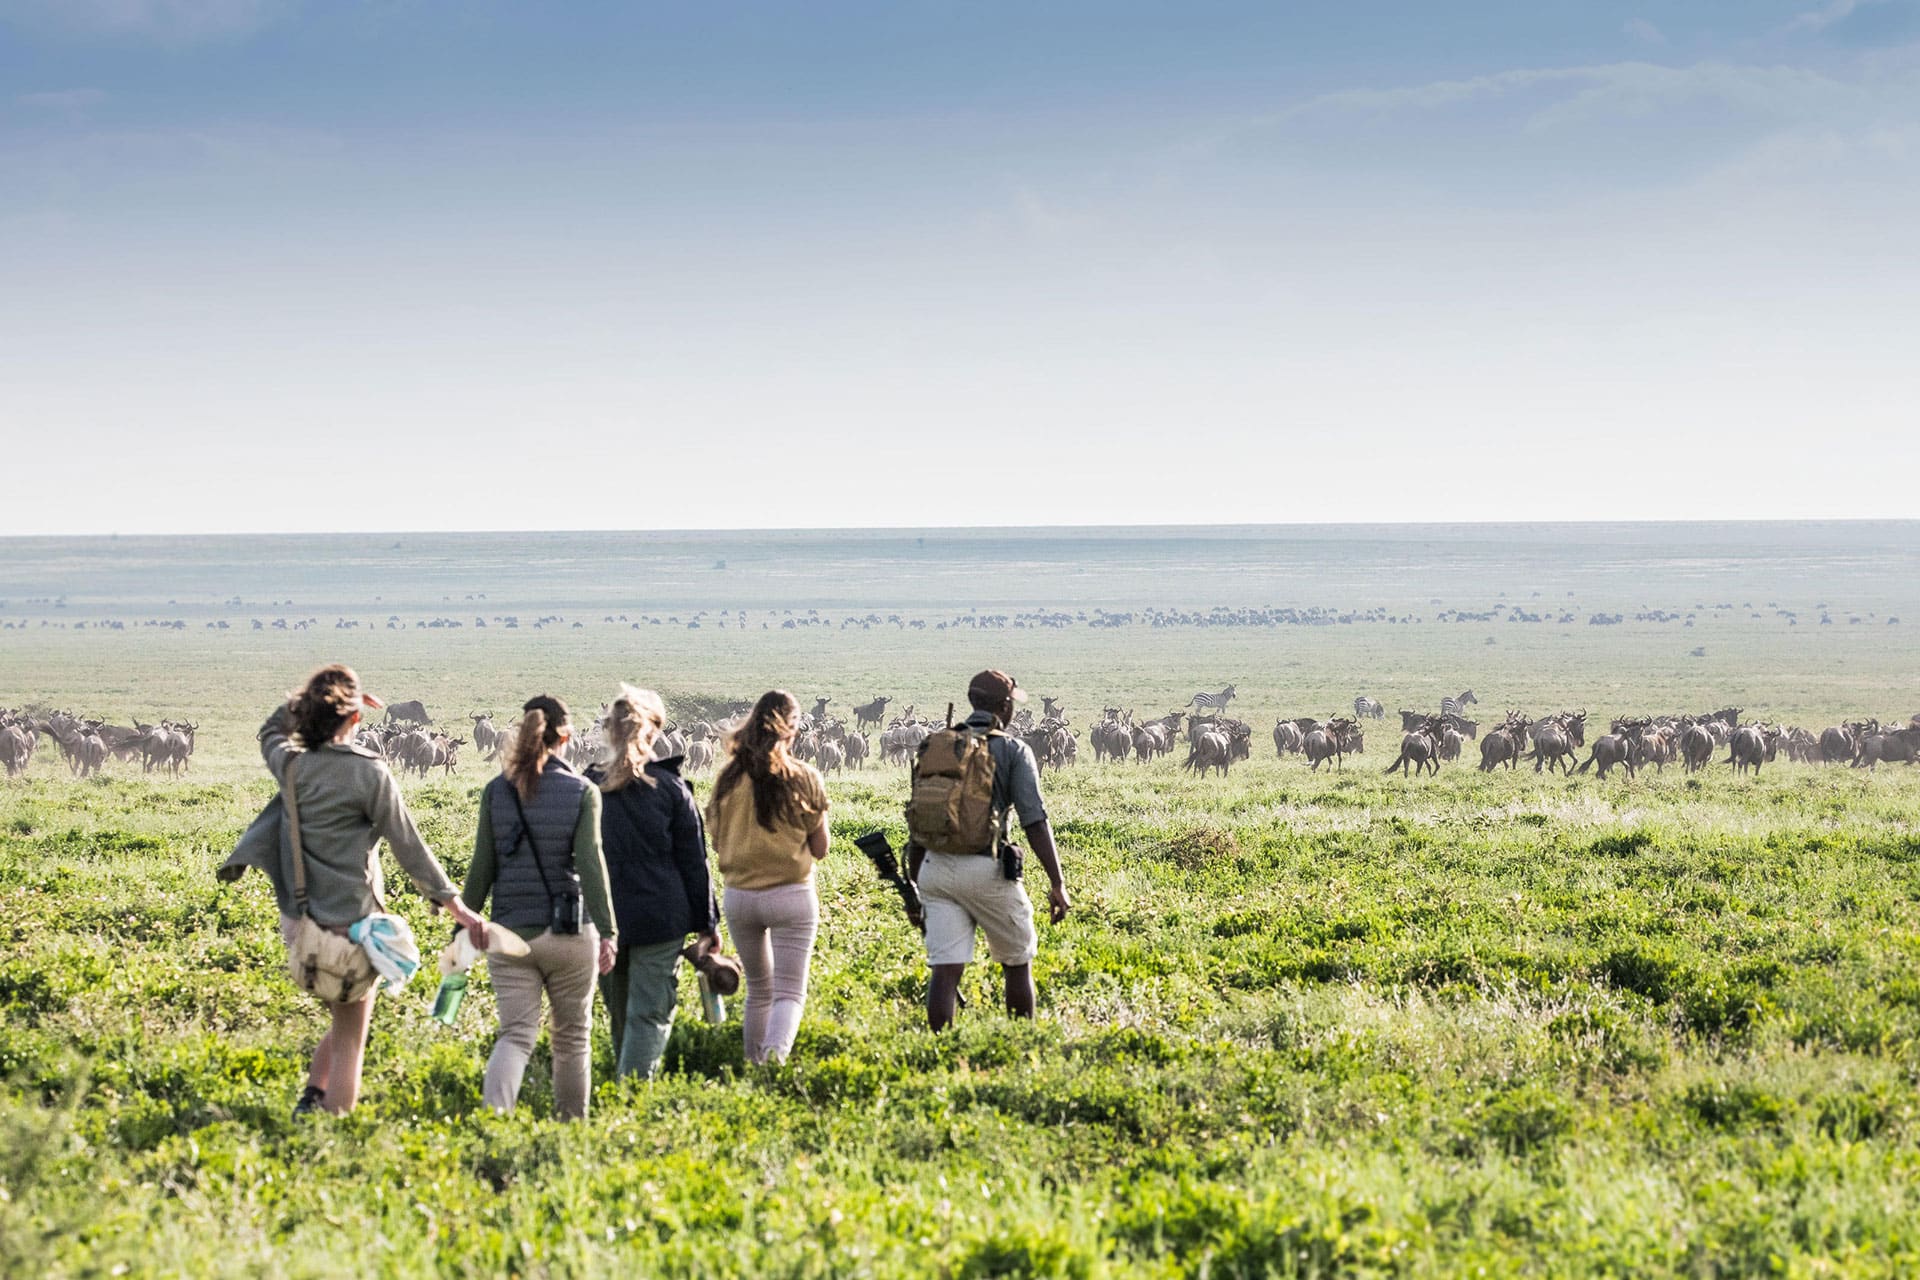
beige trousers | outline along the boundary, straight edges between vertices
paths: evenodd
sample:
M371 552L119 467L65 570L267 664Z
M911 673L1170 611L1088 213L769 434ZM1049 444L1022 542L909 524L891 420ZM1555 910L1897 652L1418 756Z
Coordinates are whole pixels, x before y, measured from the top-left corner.
M555 1116L566 1119L584 1118L588 1110L592 1006L597 977L598 935L592 924L585 924L580 934L567 936L543 933L528 940L528 956L516 958L495 955L487 958L500 1021L500 1032L488 1062L483 1087L485 1105L500 1113L513 1110L541 1026L543 994L551 1007L552 1023L550 1031Z

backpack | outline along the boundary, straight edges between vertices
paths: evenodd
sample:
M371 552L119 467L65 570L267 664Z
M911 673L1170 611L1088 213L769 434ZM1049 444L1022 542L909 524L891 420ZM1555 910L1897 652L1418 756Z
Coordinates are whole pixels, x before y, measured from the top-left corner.
M993 854L1005 816L995 809L993 791L995 767L989 745L990 739L1005 736L1001 731L959 725L935 732L922 743L914 768L906 816L909 837L927 851L948 854Z

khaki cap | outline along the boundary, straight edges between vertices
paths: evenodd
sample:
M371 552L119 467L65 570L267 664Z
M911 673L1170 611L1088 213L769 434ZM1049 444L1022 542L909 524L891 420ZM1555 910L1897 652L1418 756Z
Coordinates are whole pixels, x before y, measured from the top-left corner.
M994 705L1009 699L1016 702L1027 702L1027 693L1018 687L1017 682L1010 674L990 668L974 676L969 684L968 695L969 700Z

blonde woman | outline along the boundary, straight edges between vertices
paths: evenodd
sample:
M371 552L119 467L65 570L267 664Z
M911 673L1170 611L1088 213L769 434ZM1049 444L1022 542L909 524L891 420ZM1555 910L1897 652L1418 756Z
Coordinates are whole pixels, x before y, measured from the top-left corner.
M561 1119L584 1118L588 1111L592 1001L596 976L611 969L618 943L600 840L600 792L564 762L560 754L572 733L566 704L547 694L528 700L501 773L482 790L473 861L461 896L475 911L492 900L491 927L507 928L529 944L525 957L492 956L489 963L501 1028L486 1069L482 1098L496 1112L512 1111L541 1025L543 995L550 1006L554 1110ZM474 940L484 946L484 930Z
M764 694L731 739L731 755L718 778L708 809L708 824L725 887L724 906L727 925L745 972L744 1043L748 1062L782 1061L790 1053L804 1008L811 953L818 926L818 902L812 878L814 863L826 855L829 839L827 819L829 804L820 773L791 754L798 724L798 705L788 693L777 690Z
M678 963L689 934L698 934L703 945L718 949L719 916L712 891L703 821L690 788L680 773L683 757L651 758L667 719L659 694L622 684L608 709L604 730L613 759L586 774L602 791L601 832L620 943L612 967L601 979L616 1060L615 1076L654 1077L665 1052L677 1005Z

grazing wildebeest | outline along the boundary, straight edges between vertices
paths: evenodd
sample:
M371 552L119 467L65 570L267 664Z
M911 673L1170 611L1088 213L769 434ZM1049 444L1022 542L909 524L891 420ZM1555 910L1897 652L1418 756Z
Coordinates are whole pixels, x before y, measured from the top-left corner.
M1758 726L1748 725L1735 730L1729 740L1729 756L1723 763L1733 765L1738 773L1745 773L1749 768L1757 775L1769 752L1767 737Z
M857 705L853 708L856 729L864 730L869 727L877 728L883 723L886 706L891 699L885 696L878 696L868 703Z
M1692 723L1683 730L1680 740L1680 752L1685 772L1692 773L1711 764L1715 744L1711 733L1699 723Z
M422 703L419 699L387 703L387 723L401 722L421 726L430 725L431 719Z
M1378 700L1368 696L1361 695L1356 697L1353 704L1355 719L1380 719L1384 717L1385 711L1383 704Z

